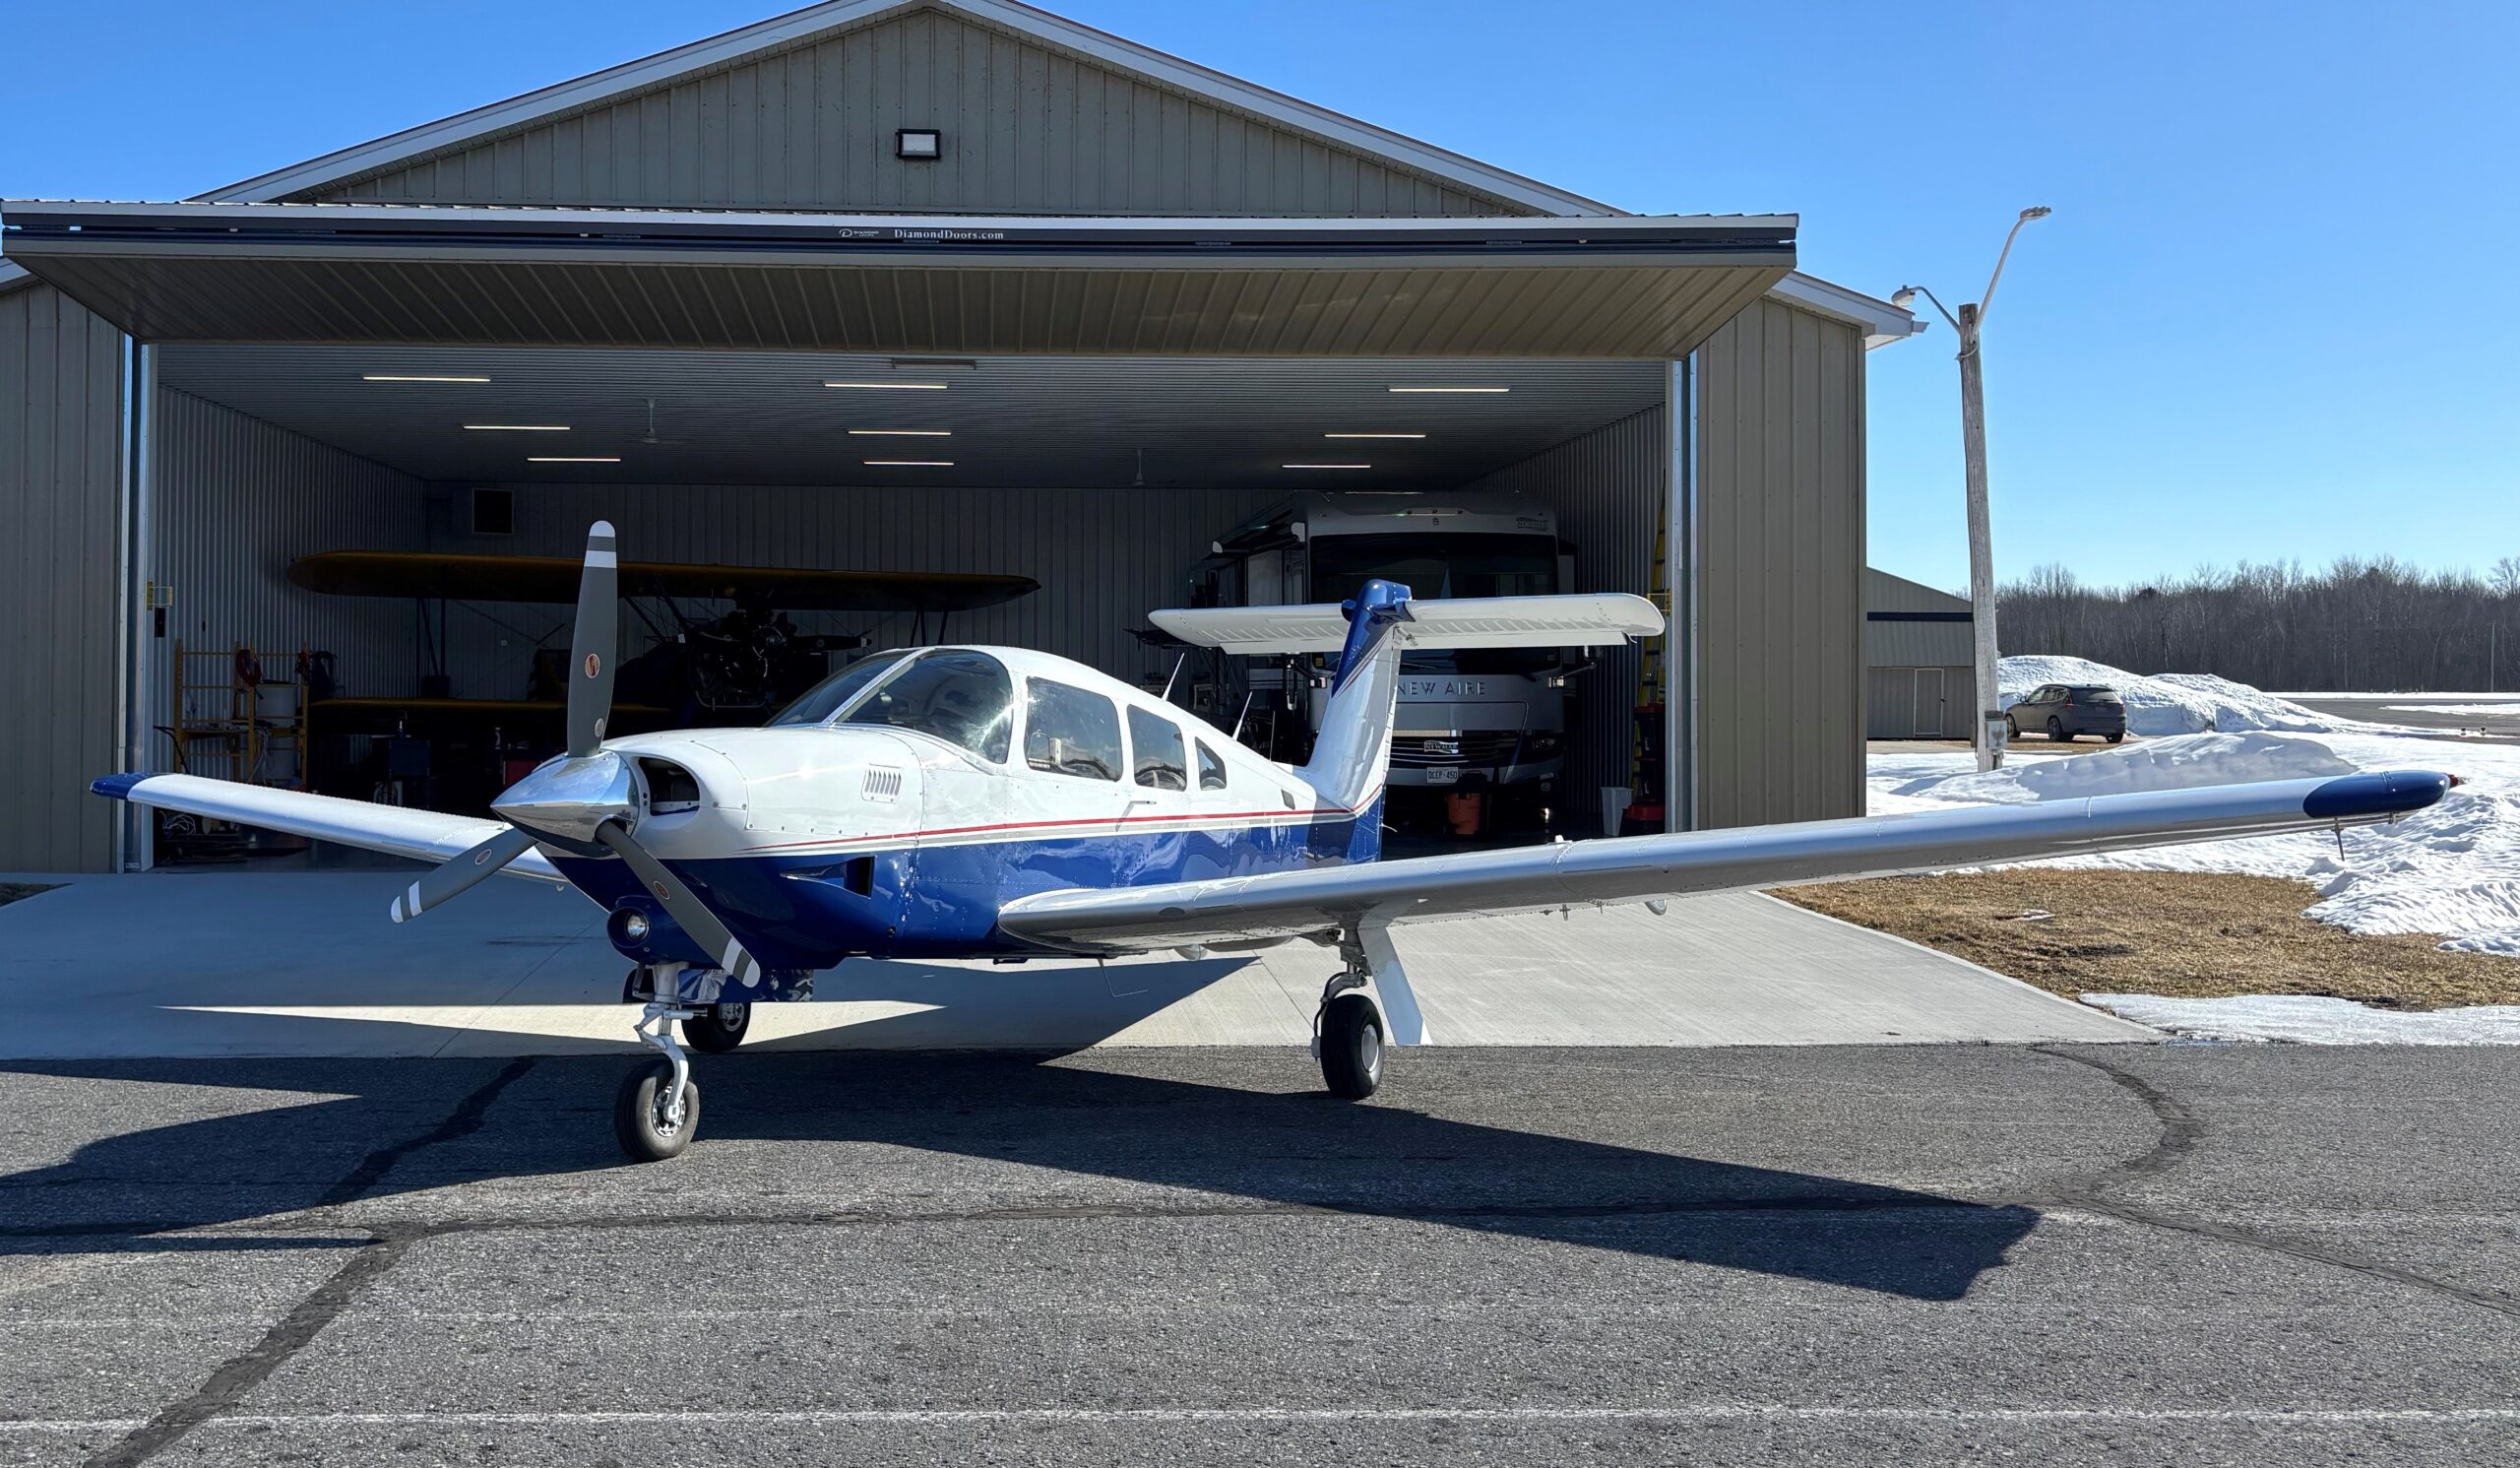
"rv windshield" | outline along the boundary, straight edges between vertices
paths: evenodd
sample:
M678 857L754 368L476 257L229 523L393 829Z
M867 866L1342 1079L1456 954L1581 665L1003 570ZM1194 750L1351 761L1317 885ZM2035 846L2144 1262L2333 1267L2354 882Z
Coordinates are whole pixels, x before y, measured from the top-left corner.
M1309 541L1311 601L1341 602L1354 598L1366 580L1378 577L1407 586L1416 598L1442 599L1549 595L1557 593L1557 543L1551 535L1420 531L1408 533L1318 536ZM1552 649L1468 649L1411 652L1403 661L1409 670L1491 673L1527 672L1554 666L1558 657Z

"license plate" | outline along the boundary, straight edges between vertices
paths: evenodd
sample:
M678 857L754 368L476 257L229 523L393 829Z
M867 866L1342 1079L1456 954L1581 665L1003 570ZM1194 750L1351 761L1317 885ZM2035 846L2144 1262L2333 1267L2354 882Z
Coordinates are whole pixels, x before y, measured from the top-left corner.
M1427 783L1431 785L1449 785L1457 782L1461 773L1459 767L1447 766L1431 766L1424 770Z

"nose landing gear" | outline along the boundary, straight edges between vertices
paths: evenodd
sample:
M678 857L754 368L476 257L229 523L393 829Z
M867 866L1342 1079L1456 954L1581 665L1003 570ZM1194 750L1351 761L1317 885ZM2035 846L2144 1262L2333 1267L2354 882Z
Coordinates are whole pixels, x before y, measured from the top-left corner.
M673 1036L673 1022L692 1020L699 1012L671 1002L650 1002L634 1031L642 1042L658 1050L663 1058L646 1062L628 1074L616 1096L614 1121L617 1139L633 1161L661 1161L681 1155L697 1130L700 1117L700 1089L690 1077L688 1057Z

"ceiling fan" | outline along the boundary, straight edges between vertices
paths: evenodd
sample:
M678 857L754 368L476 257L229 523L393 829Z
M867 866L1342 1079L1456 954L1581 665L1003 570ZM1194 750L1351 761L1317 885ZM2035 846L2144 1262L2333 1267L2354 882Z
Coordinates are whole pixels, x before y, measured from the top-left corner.
M681 444L690 440L677 437L660 437L657 431L656 401L653 397L646 400L648 414L647 435L634 441L641 444L652 446Z

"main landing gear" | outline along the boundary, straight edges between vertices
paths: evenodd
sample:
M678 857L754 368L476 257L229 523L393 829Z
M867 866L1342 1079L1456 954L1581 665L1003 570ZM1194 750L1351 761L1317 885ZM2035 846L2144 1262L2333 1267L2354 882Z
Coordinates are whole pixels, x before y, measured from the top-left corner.
M1330 1095L1353 1102L1370 1097L1380 1087L1386 1047L1425 1044L1425 1027L1413 990L1385 927L1378 924L1344 935L1338 944L1346 967L1327 982L1314 1021L1314 1049Z

